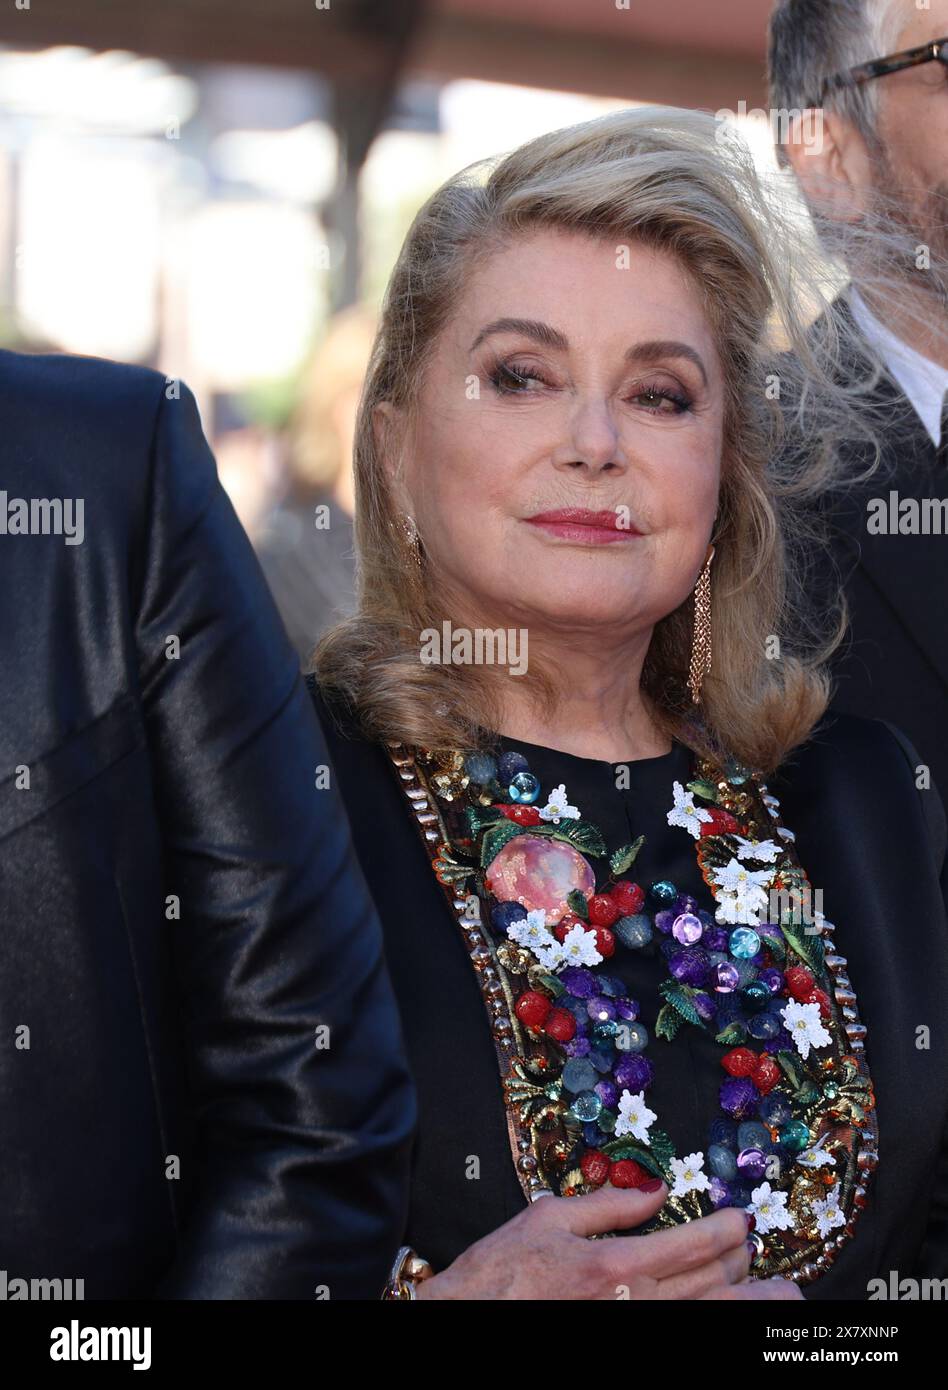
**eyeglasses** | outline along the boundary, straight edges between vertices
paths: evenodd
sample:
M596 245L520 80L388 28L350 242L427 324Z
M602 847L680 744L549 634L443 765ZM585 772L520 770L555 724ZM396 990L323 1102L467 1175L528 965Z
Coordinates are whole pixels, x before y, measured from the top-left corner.
M830 78L823 84L818 99L811 105L819 107L828 92L841 88L853 87L882 76L935 61L948 68L948 38L942 38L914 48L864 63Z

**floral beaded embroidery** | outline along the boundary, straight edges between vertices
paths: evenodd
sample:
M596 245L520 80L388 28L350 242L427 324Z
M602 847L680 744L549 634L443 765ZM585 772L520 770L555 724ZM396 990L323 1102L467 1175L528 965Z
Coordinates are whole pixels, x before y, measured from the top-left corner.
M811 890L775 801L757 776L729 760L725 770L699 759L695 780L674 786L667 821L694 837L699 869L715 903L714 915L664 880L644 888L627 878L643 840L608 853L600 832L570 801L565 785L543 790L520 753L435 756L393 744L389 750L440 881L462 928L487 1006L502 1076L512 1150L525 1195L575 1195L603 1185L634 1186L657 1174L669 1184L669 1197L643 1232L691 1220L726 1205L741 1205L753 1215L754 1275L809 1282L823 1273L853 1231L877 1157L875 1106L854 993L821 911L800 920ZM705 1150L678 1157L646 1098L654 1072L636 1002L606 966L617 949L638 949L657 939L669 964L654 1036L669 1045L683 1027L710 1029L722 1049L721 1118L712 1123ZM608 887L597 888L591 858L609 863ZM767 921L774 893L779 894L777 922Z

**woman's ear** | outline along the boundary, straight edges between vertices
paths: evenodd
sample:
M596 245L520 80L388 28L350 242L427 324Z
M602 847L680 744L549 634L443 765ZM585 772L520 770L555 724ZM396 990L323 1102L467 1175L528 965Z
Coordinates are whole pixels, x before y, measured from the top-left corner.
M372 410L372 427L377 455L385 472L391 496L399 510L411 511L406 492L403 475L403 453L405 440L404 413L390 401L385 400L377 403Z

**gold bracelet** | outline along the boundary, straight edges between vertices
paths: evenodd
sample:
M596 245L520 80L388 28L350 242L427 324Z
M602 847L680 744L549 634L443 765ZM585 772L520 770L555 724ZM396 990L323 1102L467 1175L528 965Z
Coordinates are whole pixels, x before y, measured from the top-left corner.
M403 1246L399 1250L392 1267L389 1279L382 1292L381 1299L386 1300L411 1301L416 1299L415 1285L435 1274L432 1266L418 1255L411 1247Z

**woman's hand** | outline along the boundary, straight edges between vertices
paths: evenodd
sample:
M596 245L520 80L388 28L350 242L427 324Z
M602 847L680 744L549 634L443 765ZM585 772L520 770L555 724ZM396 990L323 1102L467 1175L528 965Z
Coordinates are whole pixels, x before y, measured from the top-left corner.
M447 1269L417 1285L418 1299L455 1300L561 1299L598 1300L763 1299L799 1299L803 1297L792 1280L748 1280L750 1256L745 1212L732 1207L688 1223L642 1236L623 1236L591 1241L588 1236L636 1227L651 1218L663 1203L669 1190L663 1182L656 1190L604 1188L582 1197L540 1199L488 1236L468 1248Z

